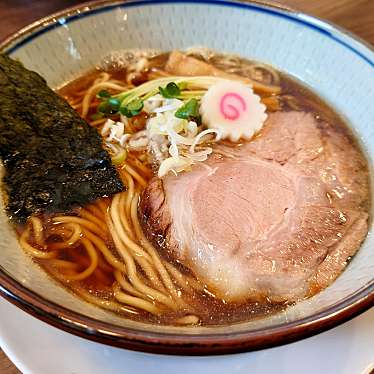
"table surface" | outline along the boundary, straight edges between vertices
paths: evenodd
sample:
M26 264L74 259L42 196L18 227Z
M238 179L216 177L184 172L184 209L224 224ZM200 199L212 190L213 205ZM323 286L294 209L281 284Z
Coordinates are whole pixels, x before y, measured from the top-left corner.
M368 42L374 45L374 0L279 0L277 1L267 1L282 4L319 17L324 18L337 24L347 29L356 34ZM20 28L42 17L61 9L81 3L83 1L75 0L38 0L34 1L26 0L0 0L0 40L11 34ZM0 374L13 374L20 373L0 349Z

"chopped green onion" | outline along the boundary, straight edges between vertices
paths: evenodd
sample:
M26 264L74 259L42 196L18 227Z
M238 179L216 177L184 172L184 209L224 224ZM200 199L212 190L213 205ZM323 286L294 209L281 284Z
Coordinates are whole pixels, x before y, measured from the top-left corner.
M110 98L111 96L111 94L106 90L102 90L98 92L96 96L98 98Z
M105 117L103 113L99 112L96 113L91 116L91 120L94 121L101 119Z
M100 103L98 107L98 111L103 114L106 115L111 114L111 109L107 102L105 101L101 103Z
M141 99L137 98L133 100L132 100L127 106L129 110L134 111L141 111L143 107L143 101Z
M181 76L170 76L149 81L131 89L109 97L99 97L104 101L98 106L98 111L107 115L117 114L119 110L123 115L133 116L139 113L132 114L130 110L124 109L129 103L136 99L139 99L144 101L160 92L160 87L162 87L163 92L172 97L179 91L178 99L187 100L192 97L197 99L201 98L207 89L213 84L225 80L224 78L205 76L195 77ZM120 106L116 103L115 106L107 102L112 99L119 100ZM105 96L107 93L101 93Z
M188 85L187 82L183 82L185 81L178 83L178 88L179 86L180 91L182 91L186 89Z
M121 107L120 110L121 114L125 115L126 117L130 118L139 114L143 108L144 104L143 102L140 98L136 98L126 105Z
M175 98L179 96L181 92L180 87L174 82L170 82L164 88L160 86L159 89L160 94L165 98Z
M134 117L133 116L131 112L130 112L126 106L120 108L120 113L128 118Z
M114 114L118 112L120 106L120 102L118 99L114 98L109 98L109 99L100 103L98 107L98 111L102 113L107 115L110 114Z
M114 166L118 166L120 165L126 160L127 156L127 151L124 149L121 150L121 151L116 154L116 155L111 158L112 163Z
M120 105L120 101L118 99L114 98L109 98L107 101L109 105L114 109L112 110L116 110L118 111Z
M193 120L200 124L201 121L201 117L199 113L199 106L198 101L194 98L192 98L175 112L175 117L182 119L191 120Z

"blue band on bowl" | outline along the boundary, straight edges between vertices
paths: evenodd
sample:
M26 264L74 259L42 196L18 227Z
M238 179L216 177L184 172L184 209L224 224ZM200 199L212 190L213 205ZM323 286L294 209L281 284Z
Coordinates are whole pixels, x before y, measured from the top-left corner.
M176 4L180 3L187 4L204 4L239 8L247 10L251 10L256 12L270 14L274 16L286 19L314 30L328 37L351 51L365 61L372 67L374 67L374 59L371 59L350 44L341 39L330 30L332 26L318 19L311 17L306 20L303 16L303 14L293 13L255 4L216 0L190 1L192 0L156 0L152 1L146 0L139 0L132 2L121 4L103 6L75 14L67 17L63 17L52 24L45 26L41 29L33 33L10 48L5 51L10 55L18 49L29 42L52 29L60 27L77 19L93 15L110 11L116 8L127 8L147 5L168 4Z

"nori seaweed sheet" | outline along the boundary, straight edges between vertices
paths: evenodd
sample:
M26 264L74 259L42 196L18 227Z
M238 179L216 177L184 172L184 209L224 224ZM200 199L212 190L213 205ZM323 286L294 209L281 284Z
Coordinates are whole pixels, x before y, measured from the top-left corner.
M102 146L102 139L95 129L85 122L69 104L48 87L44 79L36 73L28 70L20 63L0 53L0 153L5 169L3 184L6 195L8 213L15 221L24 222L30 215L45 212L66 212L77 206L81 206L100 197L107 196L122 191L124 187L107 153Z

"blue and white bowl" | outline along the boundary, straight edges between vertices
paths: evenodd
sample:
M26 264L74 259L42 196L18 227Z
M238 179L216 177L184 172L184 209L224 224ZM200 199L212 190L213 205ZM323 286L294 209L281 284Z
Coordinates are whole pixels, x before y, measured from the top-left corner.
M134 48L148 48L164 50L181 49L193 46L205 46L271 64L301 80L346 118L361 142L372 165L374 155L374 54L371 48L347 32L321 20L306 15L259 3L206 0L198 2L188 1L140 1L97 2L58 13L35 23L17 33L2 44L2 50L23 62L25 66L42 74L51 87L58 87L92 68L102 57L115 50ZM258 349L281 344L309 336L334 326L358 314L374 304L374 238L370 234L360 250L343 273L330 287L308 300L301 302L282 313L259 320L222 327L205 327L191 328L153 326L125 319L86 303L52 281L21 249L5 214L2 210L0 216L0 291L4 297L33 315L69 332L111 345L152 352L194 354L224 353Z

